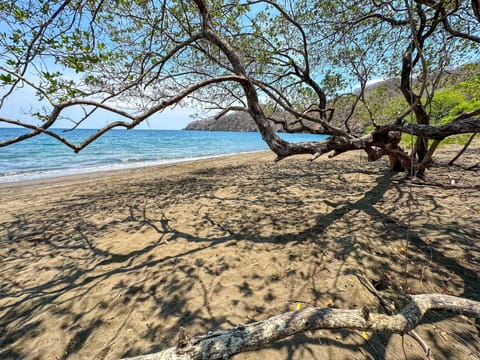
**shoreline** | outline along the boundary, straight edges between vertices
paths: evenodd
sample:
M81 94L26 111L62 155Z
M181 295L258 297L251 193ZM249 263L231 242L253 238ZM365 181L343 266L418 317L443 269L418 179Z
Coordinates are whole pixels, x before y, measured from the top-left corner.
M258 150L236 153L206 156L184 159L178 159L166 162L152 163L146 162L119 167L96 169L89 171L82 171L70 173L56 175L5 181L0 177L0 192L6 189L20 188L41 185L52 185L62 183L75 183L84 181L101 180L114 176L116 178L124 178L128 175L140 175L154 171L164 172L165 169L176 168L178 173L188 173L189 169L196 168L200 168L203 166L218 167L217 161L221 161L224 164L220 166L227 166L231 162L233 163L240 162L243 166L250 162L261 160L273 163L276 156L270 149L266 150ZM362 157L361 151L351 151L339 155L331 159L325 156L315 161L328 162L338 160L357 160ZM437 157L440 153L443 158L446 153L456 154L461 147L455 144L451 144L436 152ZM307 159L311 156L305 155L298 155L282 160L281 163L291 161L295 161L295 159ZM470 147L470 151L478 152L480 148L480 143L476 142Z
M245 152L207 156L179 159L141 162L134 164L115 166L109 165L86 168L74 168L59 170L51 170L39 171L34 173L30 173L24 178L19 179L15 178L22 175L0 175L0 189L11 186L17 185L21 186L22 184L29 185L58 182L90 177L101 177L128 171L151 168L174 166L195 162L199 162L222 158L226 158L240 156L249 155L259 153L267 153L274 154L269 150L256 150ZM38 174L32 177L31 174ZM56 174L57 171L62 173Z
M173 172L182 173L187 173L193 168L199 168L206 166L216 167L218 160L226 164L239 162L244 163L261 159L267 160L270 156L272 163L275 156L270 150L260 150L256 151L221 155L204 157L158 164L147 165L132 167L77 173L30 179L7 181L0 181L0 192L7 190L30 187L56 185L60 184L69 186L77 183L97 180L101 181L109 178L124 179L128 176L142 176L151 171L157 173L158 171L171 173L170 168Z
M61 176L147 167L175 163L179 163L210 158L269 150L268 146L261 138L260 134L250 133L226 132L219 137L218 133L203 131L159 130L133 131L127 135L127 131L119 130L110 133L82 152L75 154L62 144L53 139L43 136L36 138L31 141L4 148L0 152L0 183L6 183L51 178ZM290 134L289 138L291 142L310 141L317 141L324 138L318 135L296 134ZM81 143L93 130L80 129L79 133L71 134L69 139L74 143ZM10 138L21 135L21 132L8 129L0 129L0 138Z

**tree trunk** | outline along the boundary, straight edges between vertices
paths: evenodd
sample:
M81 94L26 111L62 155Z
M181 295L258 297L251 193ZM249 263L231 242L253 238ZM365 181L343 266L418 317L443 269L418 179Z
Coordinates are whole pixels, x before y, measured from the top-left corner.
M422 163L425 158L428 152L428 139L423 136L418 136L416 141L415 150L415 154L417 161L417 162ZM424 124L427 125L429 124Z
M365 330L377 332L405 334L415 328L426 313L431 310L442 310L474 317L480 318L480 302L452 296L437 294L412 295L411 302L398 314L389 316L383 314L371 313L366 309L349 310L329 308L307 308L282 314L265 320L202 336L190 337L182 330L179 335L179 342L176 346L157 353L129 358L129 360L160 360L227 359L238 353L262 348L266 345L287 337L309 330L324 329L348 329Z
M390 167L391 171L396 172L402 172L406 171L406 166L405 168L404 163L400 157L392 153L388 155L389 157Z
M441 142L441 140L434 140L430 148L425 155L422 160L418 165L416 172L416 176L421 177L425 176L424 175L425 169L426 169L428 165L432 163L432 158L433 154Z
M480 1L478 0L472 0L471 3L472 8L475 15L479 22L480 22Z

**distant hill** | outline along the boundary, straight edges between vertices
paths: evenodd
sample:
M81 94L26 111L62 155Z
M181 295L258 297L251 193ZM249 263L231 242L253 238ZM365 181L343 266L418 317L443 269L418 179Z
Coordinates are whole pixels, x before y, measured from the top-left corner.
M353 133L360 134L364 133L366 129L372 126L371 114L379 125L391 121L404 111L407 105L404 98L399 89L400 78L392 78L369 85L365 92L365 98L368 102L369 109L360 102L352 113L351 105L355 102L356 93L331 100L327 107L336 109L331 124L340 128L345 128L345 119L349 117L348 126ZM438 100L434 100L433 105L440 106L436 103L443 104L447 102L440 97L441 93L452 103L450 107L456 106L447 95L447 91L454 91L459 98L460 94L472 103L480 92L479 88L480 80L479 76L480 62L464 65L444 74L441 80L437 85L436 91ZM194 121L187 125L186 130L229 131L254 132L258 130L253 120L247 112L234 112L217 119L210 119ZM273 124L274 129L279 132L283 131L281 125ZM281 118L287 118L292 117L284 113ZM463 84L462 89L457 88Z
M258 130L252 118L248 113L242 112L236 112L227 114L218 119L210 119L200 120L194 121L188 124L185 130L219 131L229 131L250 132L254 132L258 131ZM281 131L281 126L274 124L273 126L277 131Z
M259 131L250 115L245 112L231 112L217 119L208 119L193 121L186 126L185 130L216 131L227 131L254 132ZM384 103L384 97L393 98L400 96L400 92L395 86L396 80L390 78L389 80L381 81L371 85L366 90L367 96L373 96L380 103ZM343 98L336 102L336 113L332 124L343 129L343 119L347 117L350 110L350 104L353 102L351 96ZM350 122L350 128L354 133L361 134L370 123L370 122L358 108ZM273 128L278 132L284 132L283 128L277 124L273 124ZM294 119L289 115L284 113L283 118L289 118L290 121Z

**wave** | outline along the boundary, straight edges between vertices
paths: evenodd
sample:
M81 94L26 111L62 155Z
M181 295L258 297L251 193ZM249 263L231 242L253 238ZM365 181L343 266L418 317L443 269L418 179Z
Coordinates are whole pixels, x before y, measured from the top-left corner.
M38 170L22 170L9 172L0 174L0 183L5 183L18 182L51 178L85 174L124 170L147 167L164 165L182 163L212 158L216 158L240 154L253 153L259 151L248 151L248 152L214 155L190 157L166 159L139 160L127 159L122 162L91 166L79 167L61 168Z
M69 175L116 170L183 162L192 160L264 150L269 149L258 133L212 132L198 131L158 130L117 130L105 134L77 155L54 139L42 134L26 141L8 146L0 149L0 182L11 182L47 178ZM286 140L295 142L322 139L317 135L295 134L285 134ZM0 128L0 139L16 137L21 134L22 129L10 129ZM93 130L78 129L74 134L69 132L68 136L73 136L76 143L80 142L87 136L92 134Z

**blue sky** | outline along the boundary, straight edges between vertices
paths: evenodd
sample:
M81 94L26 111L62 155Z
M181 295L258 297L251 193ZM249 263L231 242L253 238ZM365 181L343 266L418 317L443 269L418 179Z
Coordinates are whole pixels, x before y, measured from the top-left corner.
M41 109L42 105L36 98L32 90L25 89L21 89L10 96L8 100L0 110L0 116L29 123L39 124L39 121L27 114ZM161 113L156 114L138 126L137 129L153 129L176 130L185 128L188 123L192 121L191 115L195 113L194 109L178 107L174 109L167 109ZM101 112L93 116L84 122L79 128L90 128L94 129L103 127L110 122L123 119L113 114L106 112ZM70 109L66 115L74 119L80 119L83 113L80 108L75 109ZM53 126L56 128L68 128L72 126L72 122L66 119L61 119ZM9 127L14 126L0 122L0 127Z
M39 124L39 120L27 114L41 109L42 105L36 98L32 90L23 89L11 95L4 107L0 109L0 116L25 122ZM167 109L160 113L154 115L138 126L137 129L179 130L185 128L188 124L194 120L191 116L196 113L196 110L191 108L182 108L178 107L173 109ZM113 121L124 120L124 118L108 112L99 112L80 125L79 128L98 129ZM83 113L80 108L72 108L65 114L73 119L80 119ZM73 126L72 122L66 119L59 119L54 126L56 128L68 128ZM383 81L382 79L373 79L367 83L370 85ZM14 126L0 122L0 127L12 127Z
M39 120L28 114L38 111L45 113L41 108L51 109L46 102L40 102L36 96L35 92L32 88L26 87L15 89L0 109L0 116L14 120L25 122L32 124L40 124ZM137 129L155 129L176 130L185 128L188 123L194 120L191 117L196 111L190 108L183 108L177 107L172 109L166 109L162 113L156 114L138 126ZM126 119L107 112L103 112L94 115L79 126L79 128L83 128L98 129L113 121ZM74 80L80 80L81 75L77 74L72 70L62 68L47 59L42 59L42 65L48 65L49 71L53 72L57 69L63 73L63 76ZM73 119L80 119L84 112L79 108L70 108L65 114ZM66 119L59 119L54 126L56 128L67 128L72 127L73 123ZM12 31L2 22L0 22L0 33ZM33 70L29 72L29 80L34 81L38 79ZM14 126L0 121L0 127L14 127ZM4 95L7 89L0 87L0 97ZM5 66L4 58L0 59L0 66Z
M38 101L33 89L23 88L12 94L6 103L0 110L0 116L25 122L38 124L39 121L27 114L34 112L40 111L45 104ZM195 113L195 109L181 108L177 107L152 116L137 127L139 129L170 129L175 130L185 128L188 123L192 121L191 115ZM113 121L121 120L122 118L114 114L106 112L99 112L80 125L79 128L100 128ZM70 108L66 114L67 116L75 120L81 119L83 112L80 108ZM65 69L60 69L63 75L74 80L80 80L80 75L71 70ZM73 126L72 122L66 119L61 119L53 126L57 128L68 128ZM42 64L48 66L52 73L57 65L50 63L48 59L43 59ZM10 31L5 24L0 24L0 32L4 31L8 32ZM0 127L8 127L8 124L0 122ZM32 73L31 80L37 78ZM0 88L0 96L3 94Z

